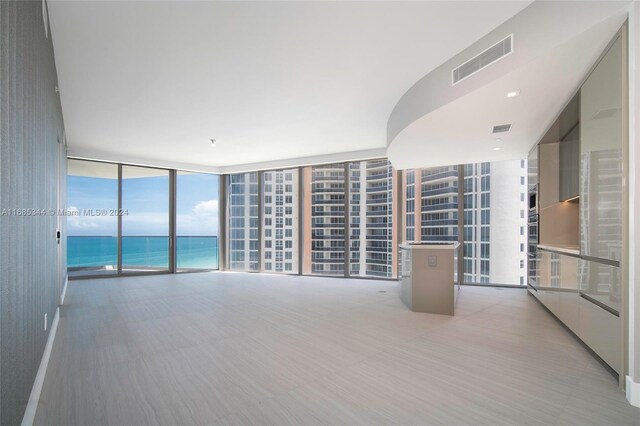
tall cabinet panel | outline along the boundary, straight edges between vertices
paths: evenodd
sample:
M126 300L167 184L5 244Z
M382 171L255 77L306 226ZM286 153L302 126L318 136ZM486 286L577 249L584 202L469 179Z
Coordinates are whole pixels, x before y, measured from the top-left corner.
M622 143L623 135L622 84L622 41L618 37L583 85L581 91L581 111L580 124L581 128L580 195L580 245L582 255L602 259L619 261L621 256L622 226Z
M538 187L530 187L530 200L536 200L540 219L536 221L536 209L530 209L529 232L531 237L538 228L539 244L529 244L529 291L623 379L625 374L623 354L624 342L622 309L625 303L625 281L621 267L623 232L623 147L626 142L624 96L623 88L626 83L626 28L623 27L602 56L575 96L567 105L537 145L539 182Z

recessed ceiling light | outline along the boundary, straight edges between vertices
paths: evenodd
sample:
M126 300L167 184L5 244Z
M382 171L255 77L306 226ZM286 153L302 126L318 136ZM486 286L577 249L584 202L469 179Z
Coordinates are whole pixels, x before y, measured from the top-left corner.
M511 98L519 96L520 92L520 90L517 90L513 91L507 92L506 96L507 98Z
M214 146L215 148L216 143L216 139L210 139L212 149Z
M499 147L495 147L494 146L493 151L498 151L502 149Z

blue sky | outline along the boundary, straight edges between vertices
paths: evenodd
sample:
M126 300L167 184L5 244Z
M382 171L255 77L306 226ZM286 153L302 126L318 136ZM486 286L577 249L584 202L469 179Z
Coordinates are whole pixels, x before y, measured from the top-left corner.
M165 177L147 177L123 179L123 209L128 210L128 215L123 217L123 236L166 236L168 232L168 199L169 178ZM212 236L218 235L218 176L206 174L179 174L177 178L177 236L199 235ZM68 176L68 197L67 204L69 209L83 211L87 209L117 209L117 179L85 177L81 176ZM68 236L117 236L117 218L113 216L84 216L68 218Z

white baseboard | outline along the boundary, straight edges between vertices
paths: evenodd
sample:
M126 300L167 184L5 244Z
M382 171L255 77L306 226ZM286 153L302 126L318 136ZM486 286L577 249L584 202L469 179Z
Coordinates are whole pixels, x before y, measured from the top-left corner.
M630 376L626 376L626 396L629 402L636 407L640 407L640 383L633 381Z
M31 426L33 423L38 405L51 353L58 326L60 314L60 309L59 306L56 310L51 326L49 334L41 361L32 389L22 421L22 426Z

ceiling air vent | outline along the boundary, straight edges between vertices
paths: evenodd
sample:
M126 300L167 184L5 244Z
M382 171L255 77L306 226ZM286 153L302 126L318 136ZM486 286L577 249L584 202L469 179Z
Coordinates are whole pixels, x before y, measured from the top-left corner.
M513 36L512 34L488 48L482 52L456 68L452 72L452 86L476 73L493 63L513 52Z
M502 125L497 125L493 127L493 129L492 133L502 133L510 131L511 125L512 124L504 124Z

